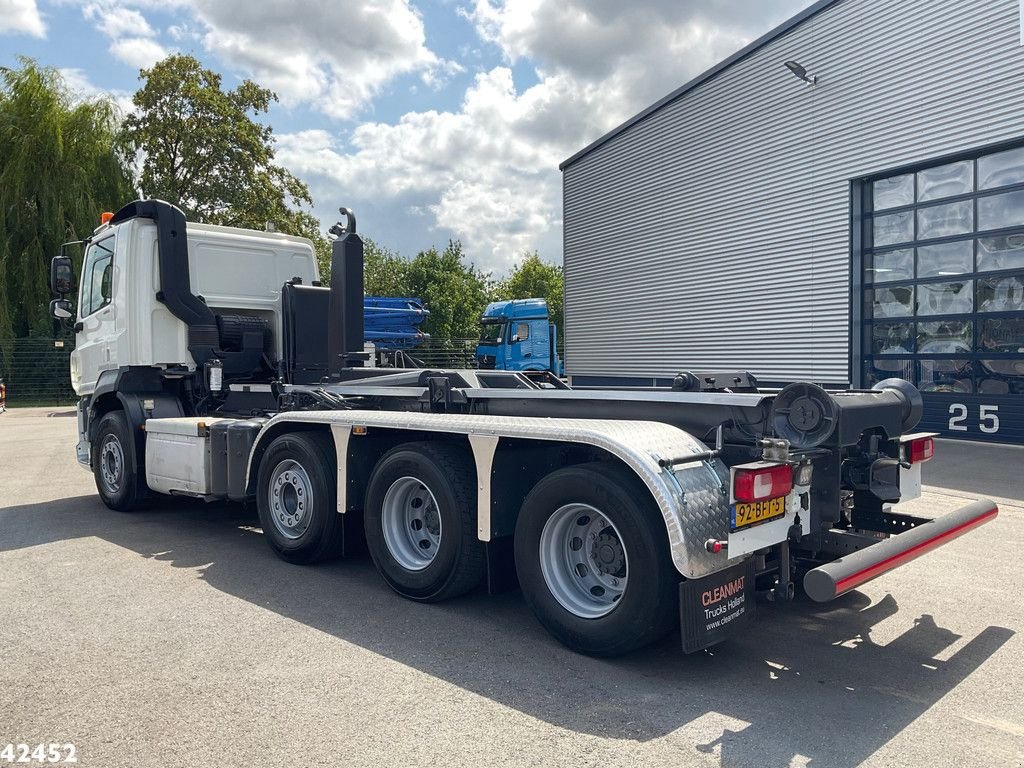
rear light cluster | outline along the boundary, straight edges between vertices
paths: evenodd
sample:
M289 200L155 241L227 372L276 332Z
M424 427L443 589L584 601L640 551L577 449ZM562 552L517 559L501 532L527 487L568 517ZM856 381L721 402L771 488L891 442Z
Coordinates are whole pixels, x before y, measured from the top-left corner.
M768 464L770 465L739 467L734 470L733 485L733 497L736 502L756 502L789 495L794 485L794 470L790 464ZM905 442L905 460L912 464L922 463L933 458L935 453L935 445L932 437L924 437ZM808 462L798 466L799 482L801 486L809 484L813 465Z
M740 468L735 471L733 495L737 502L753 502L788 495L793 488L793 478L792 467L787 464L781 464L755 468Z
M929 437L915 439L909 443L908 454L908 460L912 464L928 461L934 457L935 449L933 438Z

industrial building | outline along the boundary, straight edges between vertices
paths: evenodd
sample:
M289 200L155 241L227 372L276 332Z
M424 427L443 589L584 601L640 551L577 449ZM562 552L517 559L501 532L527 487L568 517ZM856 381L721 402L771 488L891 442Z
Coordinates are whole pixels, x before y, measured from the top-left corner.
M1024 444L1024 32L1020 0L821 0L563 162L566 369L573 385L666 386L678 370L748 370L766 385L805 379L830 387L866 387L894 375L910 380L926 394L924 428L968 439Z

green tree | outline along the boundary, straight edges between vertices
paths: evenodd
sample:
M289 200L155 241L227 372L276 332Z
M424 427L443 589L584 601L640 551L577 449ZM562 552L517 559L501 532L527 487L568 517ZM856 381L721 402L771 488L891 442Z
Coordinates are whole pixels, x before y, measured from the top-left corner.
M114 210L130 198L131 186L124 159L115 148L118 111L109 99L76 101L56 71L23 58L19 69L0 68L0 233L0 339L28 335L51 335L54 322L48 317L48 263L62 243L87 237L98 224L101 211Z
M549 316L561 333L563 329L564 284L562 267L544 262L536 251L526 255L521 263L517 265L507 279L499 282L493 287L491 294L493 300L501 300L535 298L542 298L546 300L549 311Z
M321 234L317 232L315 237L310 237L313 241L316 261L317 260L320 277L323 285L328 285L330 280L331 270L332 241Z
M203 67L197 59L188 55L172 55L139 74L145 85L133 97L136 113L126 118L121 142L130 154L142 153L139 180L145 195L170 201L182 208L190 221L260 229L272 221L280 231L320 238L318 221L300 207L312 204L307 186L275 162L273 128L254 119L266 113L277 95L247 79L230 92L222 89L221 75Z
M435 247L421 252L407 264L407 296L421 298L431 314L424 323L424 329L436 339L477 338L479 330L479 319L487 302L487 292L484 276L471 264L467 262L460 241L449 241L448 246L440 253Z
M415 296L410 291L410 262L394 252L368 238L364 238L364 286L366 295L388 297L400 297Z
M364 291L366 295L388 297L408 297L408 271L409 261L390 249L379 245L372 238L362 237L364 245ZM321 281L326 285L330 282L333 240L321 236L313 238Z

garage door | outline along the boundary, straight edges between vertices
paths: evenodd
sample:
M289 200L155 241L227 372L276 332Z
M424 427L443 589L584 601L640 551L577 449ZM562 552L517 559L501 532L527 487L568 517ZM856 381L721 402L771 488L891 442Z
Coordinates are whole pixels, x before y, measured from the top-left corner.
M900 377L915 383L925 395L926 415L922 426L948 436L999 442L1024 443L1024 145L871 179L860 185L862 193L860 268L862 298L860 332L863 383L868 386L886 377Z

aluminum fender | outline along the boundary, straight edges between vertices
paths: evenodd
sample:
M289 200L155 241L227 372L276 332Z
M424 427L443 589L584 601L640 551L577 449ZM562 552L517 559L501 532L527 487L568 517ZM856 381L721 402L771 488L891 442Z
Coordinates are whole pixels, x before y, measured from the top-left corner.
M570 419L369 411L305 411L279 414L266 424L251 452L247 472L247 487L251 488L254 473L253 458L261 452L269 438L284 422L332 424L336 436L341 433L347 436L350 427L356 425L374 428L405 429L480 437L509 437L584 444L602 449L621 460L636 473L649 490L664 519L675 567L686 578L698 578L725 568L732 563L724 554L712 555L703 546L707 538L724 539L728 533L727 469L721 461L699 462L672 470L658 467L658 459L705 452L707 447L688 433L676 427L656 422L585 419ZM489 488L480 483L481 498L489 498ZM491 465L489 459L482 465L479 456L475 455L478 467ZM479 509L478 516L490 513Z

